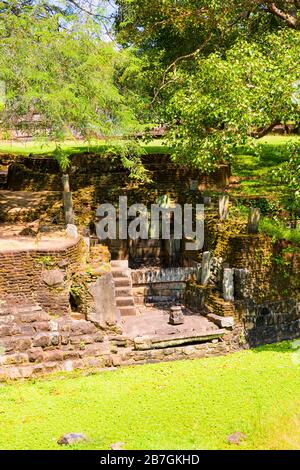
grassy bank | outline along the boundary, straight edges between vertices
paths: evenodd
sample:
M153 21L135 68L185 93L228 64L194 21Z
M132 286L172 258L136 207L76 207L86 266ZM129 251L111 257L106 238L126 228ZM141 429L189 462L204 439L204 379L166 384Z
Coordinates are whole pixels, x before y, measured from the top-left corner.
M11 154L26 155L33 154L38 155L53 156L58 144L63 153L70 155L77 153L91 152L96 153L102 153L112 144L122 142L119 140L111 139L109 140L94 140L86 142L79 140L69 140L57 143L48 141L31 141L27 142L5 141L0 141L0 154L11 153ZM169 151L169 148L165 146L163 140L154 140L148 143L141 143L141 146L146 153L165 153Z
M106 371L91 375L83 373L64 374L48 379L0 385L0 412L1 416L0 449L58 449L56 441L62 434L70 432L82 432L88 434L89 443L76 444L79 449L109 449L112 443L125 442L124 449L222 449L226 448L263 449L300 448L299 413L300 366L295 362L295 352L290 343L286 342L224 357L123 368L116 371ZM247 439L238 447L227 444L227 436L238 431L247 434Z
M277 169L281 164L289 158L289 150L286 144L293 143L300 143L300 136L275 136L267 136L254 142L257 146L256 150L250 147L239 149L233 162L232 169L233 176L240 178L240 184L230 190L233 195L263 196L273 197L276 199L282 188L276 184L270 178L272 171Z

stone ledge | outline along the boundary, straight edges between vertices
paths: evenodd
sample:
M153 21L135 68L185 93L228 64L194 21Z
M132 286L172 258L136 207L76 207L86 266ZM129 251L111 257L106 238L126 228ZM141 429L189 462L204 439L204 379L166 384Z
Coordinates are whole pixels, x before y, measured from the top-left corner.
M173 339L170 335L164 336L160 336L152 337L146 336L137 338L134 340L135 350L141 350L160 349L167 348L173 346L178 346L189 343L198 343L205 342L220 338L225 334L225 330L220 329L215 331L205 332L188 336L186 334L176 335Z
M229 316L227 317L223 317L209 312L206 318L211 321L215 324L221 328L225 328L232 329L234 326L234 318Z

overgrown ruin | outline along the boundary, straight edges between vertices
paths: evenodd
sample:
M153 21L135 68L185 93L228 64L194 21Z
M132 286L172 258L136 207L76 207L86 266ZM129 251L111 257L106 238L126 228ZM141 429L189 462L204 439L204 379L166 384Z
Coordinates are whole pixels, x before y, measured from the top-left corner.
M231 216L231 206L226 191L230 181L230 168L224 165L208 177L195 170L175 166L169 155L147 155L142 159L152 181L145 183L133 183L120 163L95 154L81 154L72 156L70 179L79 236L74 238L66 238L61 193L61 174L55 160L44 157L1 156L2 169L0 199L0 212L2 241L0 248L0 338L1 356L0 377L5 378L29 377L49 372L94 367L108 367L156 361L204 357L221 354L267 343L300 337L300 249L283 240L274 243L271 238L260 233L249 233L246 222ZM203 250L186 251L184 240L109 240L104 243L97 238L95 227L97 206L104 202L116 204L120 195L126 195L129 201L149 204L166 195L173 201L181 203L205 204L205 237ZM170 321L170 314L183 313L179 320Z

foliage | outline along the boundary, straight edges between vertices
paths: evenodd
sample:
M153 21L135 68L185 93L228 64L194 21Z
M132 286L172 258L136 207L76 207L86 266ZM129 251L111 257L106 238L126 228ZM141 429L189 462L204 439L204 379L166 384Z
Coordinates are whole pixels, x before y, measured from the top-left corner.
M167 117L170 128L171 142L175 149L174 158L187 164L191 163L207 171L212 171L217 163L230 162L238 147L247 143L249 129L269 125L275 122L285 122L298 119L299 105L292 100L293 86L299 75L297 60L300 43L300 35L292 30L265 36L260 43L251 43L240 41L224 55L216 53L198 59L195 73L177 72L177 79L167 105Z
M273 171L273 178L277 181L283 185L284 189L282 200L284 205L291 215L291 219L293 224L295 225L300 216L300 146L296 144L290 146L290 156L288 160L281 165L278 169Z
M53 260L51 257L52 256L41 256L36 259L37 264L41 265L46 269L50 270L53 266L54 265Z
M162 62L165 66L177 58L192 53L202 46L209 35L210 39L205 48L205 52L210 52L216 48L220 50L231 46L238 37L250 38L257 37L261 34L285 26L295 28L299 27L297 12L300 8L299 2L293 2L281 0L273 2L269 1L245 0L215 0L208 2L204 0L183 0L179 1L169 0L117 0L118 11L116 17L116 28L119 34L119 40L126 44L135 44L144 52L149 53L154 60L155 55L159 55Z
M141 66L153 95L151 106L157 121L167 124L170 131L170 144L175 147L174 159L179 160L184 164L197 166L207 172L212 171L217 163L231 161L237 147L246 142L247 134L259 130L258 136L263 135L268 129L280 122L299 122L299 103L293 98L297 92L295 85L299 79L298 61L299 37L298 2L280 1L275 2L247 0L232 1L216 0L212 2L185 0L179 2L151 0L117 0L116 26L119 40L123 45L136 48L136 54L143 59Z
M300 227L294 229L288 228L286 224L273 218L264 217L261 221L259 229L261 233L264 233L272 237L274 241L280 240L284 240L289 241L295 244L300 245Z
M252 198L239 198L239 203L242 204L241 209L243 213L243 208L247 210L248 213L249 211L249 207L259 208L262 215L271 215L275 216L279 213L280 209L279 201L264 197L254 197Z
M286 28L299 29L298 15L300 7L300 3L281 0L275 2L252 0L215 0L208 2L204 0L183 0L179 1L169 0L115 0L118 7L116 14L115 25L118 41L125 47L135 47L139 56L143 58L144 63L153 95L160 104L166 99L165 94L167 84L173 80L169 73L184 69L192 74L196 65L194 60L201 56L205 57L213 52L219 52L223 54L238 41L243 40L250 42L258 40L268 32L276 31L280 28Z
M5 449L58 449L57 440L61 435L71 432L83 432L91 439L72 448L89 449L110 449L111 443L124 442L124 449L216 449L229 448L226 437L237 431L245 433L248 439L241 444L240 449L279 449L287 446L286 437L293 436L294 444L289 444L291 449L299 444L299 428L295 427L293 418L299 415L299 367L292 362L294 351L290 343L286 342L226 356L190 361L153 364L92 374L82 373L63 373L56 377L2 385L0 389L2 424L0 434L0 448Z
M53 152L53 157L55 158L59 165L62 171L62 172L66 172L69 167L71 163L70 155L63 151L61 145L56 145L56 147L54 151Z
M119 159L124 167L129 171L129 176L133 179L143 181L145 182L150 181L147 175L146 170L142 163L141 157L144 153L140 145L133 141L114 143L107 148L104 154L112 159L112 160Z
M118 51L113 44L102 41L102 31L97 23L87 15L83 22L83 17L75 14L69 9L49 9L47 2L38 1L34 2L23 2L23 7L17 15L1 8L5 2L0 3L0 80L5 84L6 91L4 108L1 113L1 127L28 129L57 139L77 135L89 137L100 135L119 134L132 130L137 124L133 113L115 79L130 60L129 53Z

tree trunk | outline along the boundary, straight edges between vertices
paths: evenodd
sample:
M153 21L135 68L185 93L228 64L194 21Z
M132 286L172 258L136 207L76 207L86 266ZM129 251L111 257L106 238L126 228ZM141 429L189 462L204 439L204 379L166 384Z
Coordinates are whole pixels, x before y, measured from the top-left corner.
M70 190L69 177L70 176L66 174L62 176L63 190L63 199L64 207L65 221L66 225L70 224L74 224L74 215L72 197L72 193Z

